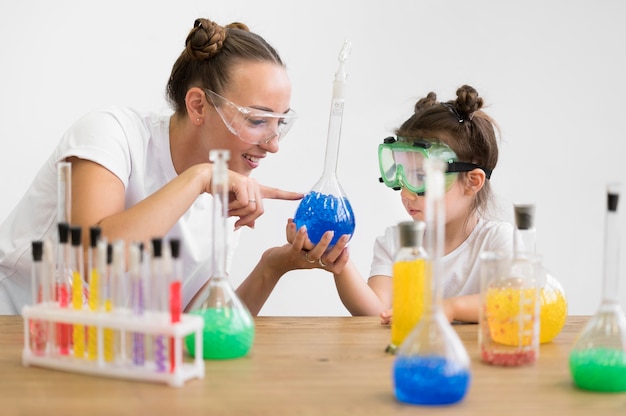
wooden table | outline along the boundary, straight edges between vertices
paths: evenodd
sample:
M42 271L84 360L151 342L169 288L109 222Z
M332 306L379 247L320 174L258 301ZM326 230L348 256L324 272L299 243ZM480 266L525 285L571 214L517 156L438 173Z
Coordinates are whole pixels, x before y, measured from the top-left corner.
M174 414L182 416L201 415L391 415L399 414L434 415L593 415L626 414L626 394L591 393L573 388L568 367L569 350L587 317L569 317L566 327L552 343L542 345L538 362L534 366L510 368L494 367L480 363L477 346L477 325L461 325L455 326L472 359L472 383L463 402L447 407L423 407L400 404L393 395L391 373L393 357L383 352L390 337L390 330L373 317L256 317L256 341L249 356L235 360L206 361L206 378L190 380L180 387L71 373L22 365L23 325L21 316L0 316L0 414L4 416L17 415L131 415Z

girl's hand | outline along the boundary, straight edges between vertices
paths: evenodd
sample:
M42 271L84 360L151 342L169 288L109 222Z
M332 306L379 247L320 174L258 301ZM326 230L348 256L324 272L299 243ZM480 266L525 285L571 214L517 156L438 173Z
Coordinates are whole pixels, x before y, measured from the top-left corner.
M381 312L380 316L381 318L381 323L382 325L386 325L391 324L392 318L392 309L391 309Z

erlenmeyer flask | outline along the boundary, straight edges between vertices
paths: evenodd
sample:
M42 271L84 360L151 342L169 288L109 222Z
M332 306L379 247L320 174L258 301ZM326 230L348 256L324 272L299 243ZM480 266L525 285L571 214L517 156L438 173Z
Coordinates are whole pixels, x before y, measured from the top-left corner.
M443 310L442 299L442 283L441 258L443 254L445 228L444 181L444 162L438 159L425 160L426 178L426 229L425 233L427 258L425 277L430 280L433 290L432 301L419 322L403 342L396 353L393 366L394 394L399 401L420 405L445 405L459 402L465 397L471 378L469 357L458 335L449 322Z
M621 392L626 391L626 319L618 298L619 264L619 235L620 231L617 210L619 195L621 191L621 183L610 183L607 190L607 209L605 227L604 279L603 298L597 312L587 323L578 336L570 353L569 360L570 371L575 385L581 389L605 392Z
M355 228L355 219L351 205L338 180L336 173L344 105L347 73L343 67L351 49L351 43L346 40L339 55L339 67L335 76L328 131L324 168L322 176L300 203L294 216L294 221L298 229L306 224L309 239L315 244L319 242L323 234L327 231L334 230L334 236L330 246L334 245L342 235L347 234L352 236Z
M211 150L210 159L213 163L212 189L213 201L213 274L208 281L191 301L187 311L200 316L204 319L203 340L203 349L202 354L204 359L224 359L241 357L248 353L253 343L255 330L253 319L248 309L241 301L232 287L227 277L226 270L226 265L228 190L228 180L227 163L231 153L226 150ZM185 342L190 355L195 357L195 336L191 335L186 338Z

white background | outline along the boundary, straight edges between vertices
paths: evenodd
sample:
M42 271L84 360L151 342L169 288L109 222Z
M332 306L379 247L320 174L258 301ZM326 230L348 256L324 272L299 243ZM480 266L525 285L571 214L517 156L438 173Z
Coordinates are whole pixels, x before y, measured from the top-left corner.
M143 110L165 110L164 88L172 65L183 48L186 36L196 17L207 17L222 24L240 20L275 45L286 63L293 83L292 107L301 115L278 153L266 159L255 175L264 184L307 193L322 173L332 86L339 51L346 37L354 44L347 65L349 80L338 166L338 177L355 211L357 226L351 245L352 258L365 276L369 270L373 242L386 226L408 218L401 205L399 195L378 183L376 146L410 115L415 100L434 90L442 100L452 99L458 86L472 84L486 100L488 113L498 121L502 130L500 161L492 180L503 218L510 220L513 202L531 202L537 205L538 248L547 267L566 289L570 314L593 314L601 300L606 181L625 181L626 119L625 2L617 0L443 1L392 0L244 1L143 0L139 1L27 0L0 3L0 166L1 182L0 220L8 215L66 128L83 113L108 104L130 105ZM266 315L348 315L337 296L332 277L321 271L295 271L284 276L261 312ZM231 279L235 286L245 277L268 246L284 244L284 226L297 207L295 202L265 201L266 211L254 230L245 230ZM625 263L621 265L621 304L626 304ZM622 201L620 234L626 236L626 201Z

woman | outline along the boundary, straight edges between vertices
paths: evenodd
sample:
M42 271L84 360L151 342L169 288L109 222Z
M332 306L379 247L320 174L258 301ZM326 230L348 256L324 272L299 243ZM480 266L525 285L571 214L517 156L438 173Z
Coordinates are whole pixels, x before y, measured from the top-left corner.
M30 300L31 241L57 238L57 164L61 161L71 161L72 177L71 223L86 229L97 224L107 240L147 241L154 237L176 237L182 240L183 286L183 303L187 305L211 274L211 190L212 168L208 158L210 149L229 149L229 215L234 221L232 233L228 237L228 259L232 262L238 227L253 227L256 220L264 212L263 198L298 200L303 194L263 186L249 177L268 154L278 152L280 140L288 131L296 117L290 106L291 85L284 63L271 45L240 22L223 27L207 19L197 19L186 40L186 46L174 65L167 86L167 96L175 112L170 115L144 114L125 107L114 107L88 114L79 120L65 133L56 149L37 175L27 193L0 228L0 314L17 314ZM305 231L300 231L290 244L266 250L258 264L237 291L252 313L256 315L282 275L291 269L316 267L305 260L303 245L308 242ZM336 244L329 252L327 270L340 270L347 260L342 254L345 244ZM328 236L315 247L325 252L330 241ZM87 247L88 233L83 232L83 245Z

